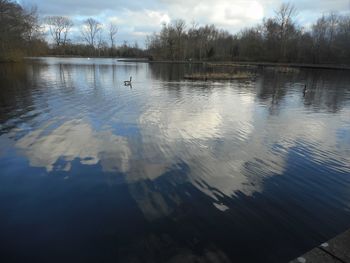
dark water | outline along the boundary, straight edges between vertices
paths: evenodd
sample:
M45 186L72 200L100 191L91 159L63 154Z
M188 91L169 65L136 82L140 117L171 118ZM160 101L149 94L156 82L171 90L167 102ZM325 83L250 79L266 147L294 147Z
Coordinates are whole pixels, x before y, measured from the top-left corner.
M268 70L258 70L256 79L248 81L216 82L191 82L183 80L183 74L200 69L191 66L116 62L108 59L47 59L29 61L23 65L0 65L0 262L286 262L350 227L350 73L345 71L305 71L283 74ZM133 75L133 87L124 87L122 82ZM309 87L304 97L302 90L305 82Z

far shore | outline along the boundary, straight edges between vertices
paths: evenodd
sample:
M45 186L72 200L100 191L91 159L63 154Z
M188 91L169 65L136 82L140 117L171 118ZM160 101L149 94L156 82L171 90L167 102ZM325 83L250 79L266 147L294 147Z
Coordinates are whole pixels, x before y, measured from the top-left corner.
M247 67L280 67L287 68L285 67L294 68L299 68L320 69L346 70L350 70L350 65L346 65L324 64L312 64L294 63L272 62L258 62L236 61L201 61L179 60L159 60L137 59L138 58L132 59L127 59L121 58L117 61L124 62L134 62L153 63L157 63L180 64L201 64L213 67L238 67L242 66Z
M78 56L56 55L52 55L50 56L41 56L44 57L71 58L106 58L115 59L120 62L135 62L155 64L157 63L172 64L199 64L204 65L210 67L245 67L249 68L250 67L255 68L260 67L264 68L265 67L299 68L312 69L320 69L343 70L350 70L350 65L346 65L340 64L341 65L331 64L310 64L298 63L276 62L261 62L257 61L253 62L243 61L210 61L188 60L152 60L148 58L131 58L109 57L103 56L97 57L93 56L89 57L85 56ZM41 58L39 57L27 57L30 58Z

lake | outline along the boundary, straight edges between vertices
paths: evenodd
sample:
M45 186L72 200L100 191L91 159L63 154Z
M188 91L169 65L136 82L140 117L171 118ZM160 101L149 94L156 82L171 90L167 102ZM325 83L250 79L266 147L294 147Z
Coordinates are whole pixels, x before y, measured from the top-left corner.
M119 62L114 59L58 58L28 59L24 64L0 64L0 256L1 262L287 262L350 227L350 71L322 70L304 70L280 73L273 69L254 69L254 78L246 80L220 81L185 81L184 74L205 70L199 65L152 64L131 62ZM124 86L123 82L132 76L132 86ZM302 92L306 83L308 92Z

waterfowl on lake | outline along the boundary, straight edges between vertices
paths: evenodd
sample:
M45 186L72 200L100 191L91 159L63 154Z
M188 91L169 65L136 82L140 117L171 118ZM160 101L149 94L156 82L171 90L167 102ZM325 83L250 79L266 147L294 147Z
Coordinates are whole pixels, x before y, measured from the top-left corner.
M308 92L306 84L305 83L303 91L304 97L307 92Z
M132 78L130 75L130 80L128 80L124 81L124 85L127 85L125 86L130 85L131 85Z

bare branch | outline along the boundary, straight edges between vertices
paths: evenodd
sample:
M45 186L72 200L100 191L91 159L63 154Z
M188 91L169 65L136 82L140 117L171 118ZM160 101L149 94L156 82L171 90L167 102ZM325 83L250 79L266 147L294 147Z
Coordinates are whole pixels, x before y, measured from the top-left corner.
M64 45L67 43L68 34L72 27L73 27L73 23L71 19L67 17L61 16L49 16L45 18L45 22L49 27L49 31L51 36L53 40L57 46Z
M118 30L118 28L116 24L112 23L110 23L108 29L108 33L111 46L111 48L114 48L115 44L115 40Z
M92 47L95 47L96 42L95 44L97 34L102 30L102 24L98 21L92 18L89 18L84 21L81 31L81 34L85 42Z

